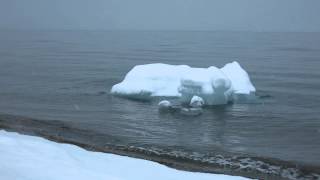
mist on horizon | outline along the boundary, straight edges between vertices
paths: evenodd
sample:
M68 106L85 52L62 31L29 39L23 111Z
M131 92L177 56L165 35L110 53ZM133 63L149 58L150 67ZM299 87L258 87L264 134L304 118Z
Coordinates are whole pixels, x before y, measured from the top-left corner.
M139 0L135 1L125 0L96 0L92 1L86 0L57 0L53 1L45 0L2 0L0 3L0 29L68 29L101 30L216 30L239 31L309 31L316 32L320 31L320 23L319 19L320 15L320 1L316 0L310 0L306 1L300 0L229 0L222 1L214 0Z

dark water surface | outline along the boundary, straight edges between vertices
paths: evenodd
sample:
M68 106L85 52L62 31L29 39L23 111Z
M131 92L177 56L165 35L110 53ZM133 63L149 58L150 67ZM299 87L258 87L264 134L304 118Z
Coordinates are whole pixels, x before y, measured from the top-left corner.
M121 145L147 148L158 148L170 152L189 152L207 156L217 151L249 154L255 156L292 161L298 164L320 165L320 33L261 33L239 32L153 32L125 31L121 32L95 31L13 31L0 31L0 113L17 115L46 120L57 120L71 124L74 128L90 130L99 134L112 135ZM261 98L260 104L237 104L207 108L201 116L189 117L171 114L159 115L157 107L158 99L151 102L140 102L114 97L108 93L111 87L122 80L125 75L134 65L159 62L173 64L185 64L198 67L207 67L213 65L220 67L234 60L238 61L248 72ZM106 137L105 142L113 141Z

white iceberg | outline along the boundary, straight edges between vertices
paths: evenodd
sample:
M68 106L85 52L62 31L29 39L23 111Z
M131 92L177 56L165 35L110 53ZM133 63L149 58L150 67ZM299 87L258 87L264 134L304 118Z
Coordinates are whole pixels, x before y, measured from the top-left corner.
M193 179L202 180L212 180L210 179L223 180L227 179L232 180L241 180L248 179L243 177L214 174L188 172L172 169L157 163L149 161L111 154L96 152L91 152L73 145L65 144L61 144L46 140L42 138L17 134L0 130L0 179L7 180L77 180L140 180L144 179L161 180L175 180L180 179L189 180Z
M115 85L111 88L111 93L122 96L141 99L146 99L157 96L180 97L181 101L189 104L193 96L198 96L204 99L204 103L207 105L225 104L231 101L235 101L244 97L254 95L255 89L250 80L248 73L240 66L238 62L233 62L226 65L220 69L213 66L206 68L194 68L184 65L153 64L140 65L136 66L130 71L127 74L122 82ZM241 98L236 98L240 94Z

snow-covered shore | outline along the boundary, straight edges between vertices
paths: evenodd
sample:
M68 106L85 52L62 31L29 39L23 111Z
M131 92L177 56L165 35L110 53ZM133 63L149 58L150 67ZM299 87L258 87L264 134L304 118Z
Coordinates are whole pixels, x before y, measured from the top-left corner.
M70 180L74 179L81 180L140 180L144 179L163 180L191 179L204 180L222 179L226 180L237 180L248 179L243 177L223 175L187 172L173 169L157 163L149 161L111 154L88 151L74 145L56 143L42 138L14 133L1 130L0 133L0 179L13 180L23 180L27 179L36 180Z

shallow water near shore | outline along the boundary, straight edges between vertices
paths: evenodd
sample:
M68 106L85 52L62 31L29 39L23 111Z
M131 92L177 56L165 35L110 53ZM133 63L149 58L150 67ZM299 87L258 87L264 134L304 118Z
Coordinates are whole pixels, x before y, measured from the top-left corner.
M126 31L118 32L100 31L0 31L0 113L24 116L41 120L53 120L66 123L71 128L87 130L100 137L108 144L113 142L128 147L132 146L145 149L159 149L166 153L178 152L182 155L195 153L204 158L210 158L211 154L218 152L246 154L266 158L273 158L300 164L320 166L320 123L319 119L320 105L320 33L263 33L241 32L161 32ZM249 74L260 98L259 103L249 104L231 104L203 109L202 115L195 117L188 117L175 114L159 114L157 104L162 98L147 102L136 101L112 96L109 92L112 86L122 80L127 72L135 65L151 63L185 64L196 67L207 67L213 65L219 67L234 60L238 61Z

